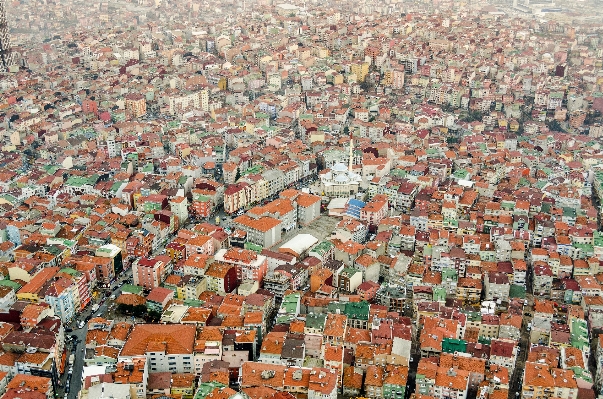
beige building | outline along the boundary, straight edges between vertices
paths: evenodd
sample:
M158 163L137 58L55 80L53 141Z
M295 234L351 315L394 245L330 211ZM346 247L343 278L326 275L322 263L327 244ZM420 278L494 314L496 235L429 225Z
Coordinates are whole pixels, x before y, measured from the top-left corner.
M146 114L146 100L144 96L140 94L136 93L131 93L126 96L125 101L125 105L126 111L130 112L133 117L137 118L142 116Z

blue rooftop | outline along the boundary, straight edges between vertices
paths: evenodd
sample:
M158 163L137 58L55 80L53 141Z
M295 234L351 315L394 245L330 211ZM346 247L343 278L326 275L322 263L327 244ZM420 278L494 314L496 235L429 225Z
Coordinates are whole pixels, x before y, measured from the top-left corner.
M366 203L356 199L350 199L347 204L347 208L345 214L355 218L360 218L360 212L363 207L365 207Z

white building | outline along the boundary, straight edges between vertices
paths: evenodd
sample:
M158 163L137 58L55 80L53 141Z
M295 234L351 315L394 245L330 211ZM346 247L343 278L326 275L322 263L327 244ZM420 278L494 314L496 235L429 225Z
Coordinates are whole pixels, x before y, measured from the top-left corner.
M321 195L331 197L347 197L355 195L358 191L362 178L359 174L349 171L345 165L341 163L336 163L328 172L320 174L321 185L320 183L321 191Z

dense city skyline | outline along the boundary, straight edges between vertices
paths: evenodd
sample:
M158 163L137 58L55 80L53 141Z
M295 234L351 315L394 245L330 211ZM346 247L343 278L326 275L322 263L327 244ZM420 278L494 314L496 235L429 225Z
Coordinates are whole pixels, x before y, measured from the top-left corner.
M603 238L601 224L603 184L603 1L516 0L312 1L35 0L0 0L0 399L593 399L601 396L603 372Z

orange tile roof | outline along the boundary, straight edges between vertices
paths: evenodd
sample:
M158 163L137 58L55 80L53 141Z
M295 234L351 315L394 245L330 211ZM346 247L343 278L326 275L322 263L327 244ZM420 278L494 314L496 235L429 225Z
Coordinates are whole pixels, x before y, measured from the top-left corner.
M316 372L311 374L308 389L319 393L325 396L329 394L335 390L337 386L338 375L334 371L330 369L324 368L314 368L311 370Z
M525 366L524 375L524 386L547 387L555 388L555 380L550 373L548 364L543 364L530 362L526 362Z
M196 376L193 374L188 374L176 373L171 375L172 384L172 388L185 388L192 387Z
M488 399L507 399L509 395L509 393L508 389L500 388L498 388L493 390L493 392L489 395Z
M360 342L371 342L371 334L369 330L357 328L349 327L347 333L346 338L346 342L352 344L356 344Z
M20 354L12 352L5 352L0 354L0 365L9 366L9 367L13 367L18 358L19 358Z
M115 302L119 304L131 305L132 306L142 305L146 304L146 298L143 297L135 294L120 294L120 296L116 298Z
M134 327L123 348L121 354L123 356L130 356L143 355L150 351L159 351L157 350L148 350L152 347L159 348L169 354L191 354L193 349L195 334L195 327L187 325L138 324Z
M230 270L234 267L232 264L228 264L219 262L213 262L205 273L206 277L207 276L218 278L224 278Z
M460 356L448 353L442 353L440 357L440 367L449 368L457 368L477 374L481 375L485 375L486 365L486 360L484 359L467 356Z
M282 389L284 380L285 366L281 365L276 365L264 363L250 362L244 362L241 369L242 379L241 384L242 388L256 386L266 386L278 389ZM265 371L264 376L269 378L263 378L262 375Z
M298 205L305 208L310 206L320 201L320 197L315 195L305 193L301 193L297 198L296 201Z
M369 365L366 369L365 386L374 386L379 387L383 386L384 370L381 366Z
M362 386L363 376L363 372L361 368L351 366L344 369L343 382L343 386L349 388L361 390Z
M419 362L417 370L417 373L426 376L424 377L431 380L435 380L437 373L438 365L434 363L430 360L426 358L422 358Z
M260 351L261 353L276 354L281 354L283 347L286 333L282 332L269 332L266 336L262 342L262 346Z
M304 333L305 323L303 320L294 320L290 323L289 328L289 332L294 333ZM257 312L260 313L261 315L261 312Z
M509 369L505 367L499 365L491 364L488 369L486 373L486 380L490 381L494 379L494 377L498 378L501 384L508 384L509 380Z
M469 377L469 372L464 370L439 367L437 373L435 383L436 386L443 387L460 391L465 391L466 389Z
M259 325L263 323L264 321L264 313L261 311L253 311L251 312L246 312L244 316L244 323L246 326L249 325ZM298 332L300 331L295 331L291 330L291 327L295 325L292 322L290 325L290 332ZM302 330L301 332L303 332L303 328L302 326Z
M237 223L257 231L266 232L280 225L281 221L277 219L270 217L263 217L256 219L254 219L246 215L243 215L233 219L233 223Z
M402 386L406 386L409 368L405 366L386 365L386 369L387 373L384 380L384 384L388 384Z
M117 359L119 354L119 349L115 348L111 346L104 345L102 346L98 346L94 348L95 350L95 355L98 356L103 356L114 359Z
M24 286L17 292L20 293L35 293L39 292L46 282L51 280L53 276L57 274L60 268L57 267L50 267L42 269Z
M38 319L42 312L46 310L48 306L44 306L35 304L29 304L25 306L25 307L22 311L20 317L22 319Z
M584 356L581 350L577 348L571 347L566 347L561 350L565 350L565 363L564 368L578 367L583 368L585 367L584 360Z
M343 352L343 346L337 346L326 343L324 349L324 355L323 360L328 361L342 362L344 353Z
M323 336L343 337L345 333L346 329L347 321L347 316L339 314L329 313L326 320L325 324L325 328L323 332Z
M39 352L31 353L22 353L16 361L20 363L25 363L37 365L41 365L50 357L50 353L41 352L37 351Z
M284 374L283 385L289 387L300 387L305 388L309 386L310 381L310 377L312 370L307 368L291 367L286 370Z
M97 330L99 329L96 329L92 330L88 330L86 337L86 343L87 345L91 344L96 345L103 345L107 343L107 339L109 335L109 331Z
M269 387L263 386L258 386L254 387L243 388L242 391L251 399L272 399L277 392L275 389Z
M554 303L552 301L542 300L535 300L534 303L534 312L537 313L553 314L555 311L554 307Z
M16 389L32 391L39 391L44 393L48 392L51 388L51 379L45 377L35 376L23 374L16 374L11 381L7 384L7 389Z

